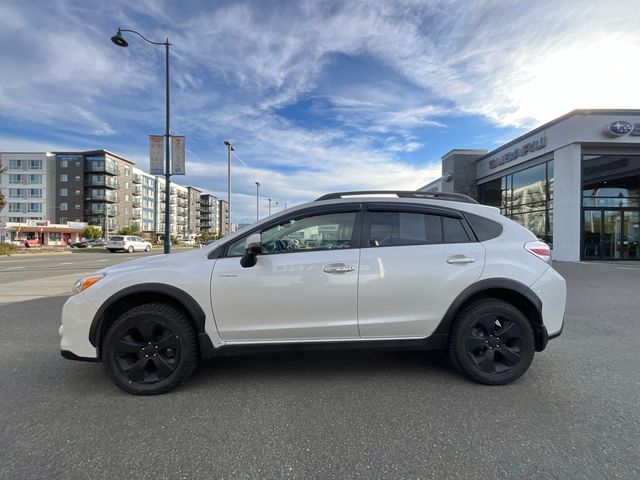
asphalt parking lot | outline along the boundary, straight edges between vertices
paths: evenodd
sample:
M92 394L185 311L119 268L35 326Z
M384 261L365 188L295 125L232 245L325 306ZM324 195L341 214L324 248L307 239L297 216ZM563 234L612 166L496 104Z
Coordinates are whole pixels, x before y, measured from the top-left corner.
M126 395L110 383L99 364L66 361L59 356L57 328L64 296L52 296L0 305L0 413L0 479L50 478L81 479L114 478L476 478L631 479L640 477L640 316L640 264L558 264L556 268L569 280L569 300L564 333L535 358L530 371L515 384L498 388L477 385L460 376L441 353L391 352L300 353L217 359L203 364L187 384L169 394L149 398ZM0 290L6 278L7 261L0 261ZM82 264L88 272L95 266Z

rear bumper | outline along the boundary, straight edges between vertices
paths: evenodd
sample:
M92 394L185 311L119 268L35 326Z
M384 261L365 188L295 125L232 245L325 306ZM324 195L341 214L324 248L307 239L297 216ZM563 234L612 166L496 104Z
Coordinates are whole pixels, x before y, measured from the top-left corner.
M548 339L552 339L560 335L564 324L566 301L566 283L564 278L550 266L530 288L538 297L542 303L542 317L543 325L548 335Z

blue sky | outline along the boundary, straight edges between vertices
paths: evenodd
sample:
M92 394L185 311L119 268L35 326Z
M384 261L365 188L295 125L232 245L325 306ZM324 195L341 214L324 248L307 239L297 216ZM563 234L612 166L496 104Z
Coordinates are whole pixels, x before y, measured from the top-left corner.
M172 46L172 133L187 136L187 176L174 179L226 198L226 138L233 140L238 152L233 164L234 223L255 219L255 181L261 181L262 212L266 213L267 198L292 205L334 190L372 188L416 189L440 174L440 157L453 148L492 148L575 108L640 108L640 89L634 87L640 77L640 16L637 2L571 1L406 1L402 0L332 1L87 1L0 1L0 151L47 151L105 148L133 159L142 169L148 169L147 134L164 132L164 50L128 34L129 49L116 48L109 40L118 26L137 30L157 42L169 37Z

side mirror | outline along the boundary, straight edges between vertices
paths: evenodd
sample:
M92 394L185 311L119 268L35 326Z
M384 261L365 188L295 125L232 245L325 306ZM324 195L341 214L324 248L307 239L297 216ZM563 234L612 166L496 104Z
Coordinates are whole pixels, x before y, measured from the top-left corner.
M257 262L257 256L262 253L261 236L258 232L258 234L253 234L247 237L245 241L245 253L241 258L240 263L243 268L249 268L254 266Z

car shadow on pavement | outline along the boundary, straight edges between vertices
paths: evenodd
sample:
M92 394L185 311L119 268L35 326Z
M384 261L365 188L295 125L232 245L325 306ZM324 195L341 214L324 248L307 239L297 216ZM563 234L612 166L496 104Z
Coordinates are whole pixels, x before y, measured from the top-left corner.
M347 381L364 381L371 378L378 380L382 377L400 377L405 378L418 377L423 381L435 380L439 383L444 380L455 381L459 380L459 375L449 362L445 351L403 351L360 350L354 351L290 352L221 357L202 362L195 374L182 389L223 382L228 385L236 382L244 384L255 379L262 383L270 381L305 382L322 382L340 379Z

